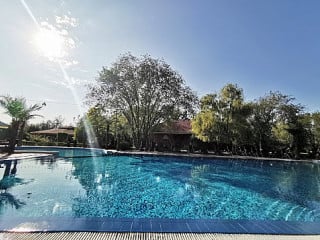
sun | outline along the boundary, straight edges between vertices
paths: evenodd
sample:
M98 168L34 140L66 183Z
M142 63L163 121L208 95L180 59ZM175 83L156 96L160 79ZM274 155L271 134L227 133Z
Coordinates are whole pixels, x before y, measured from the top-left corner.
M62 58L66 55L65 42L64 38L60 33L60 32L54 29L51 29L41 28L37 34L35 36L35 42L36 46L43 56L47 57L50 60L57 60Z

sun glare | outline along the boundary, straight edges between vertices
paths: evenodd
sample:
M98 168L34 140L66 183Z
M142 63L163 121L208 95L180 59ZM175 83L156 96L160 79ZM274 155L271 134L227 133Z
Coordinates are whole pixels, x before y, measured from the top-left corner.
M55 60L60 59L64 57L66 53L65 48L65 43L64 38L59 32L55 30L42 28L36 35L35 38L35 43L42 55L50 59L51 60Z

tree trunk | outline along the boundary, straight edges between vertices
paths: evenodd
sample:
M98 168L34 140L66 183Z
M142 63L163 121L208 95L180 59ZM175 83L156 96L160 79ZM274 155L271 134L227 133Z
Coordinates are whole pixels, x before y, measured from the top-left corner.
M9 142L8 153L10 154L14 153L16 142L16 140L17 136L20 123L21 122L17 121L13 120L11 125L10 136Z
M18 141L17 146L22 146L22 142L23 138L24 130L26 123L24 120L21 124L20 129L18 131Z
M262 147L262 137L260 133L259 136L259 156L262 157L263 156L262 151L263 150Z
M109 147L109 135L110 127L109 123L107 123L106 138L106 147L104 148L108 149Z

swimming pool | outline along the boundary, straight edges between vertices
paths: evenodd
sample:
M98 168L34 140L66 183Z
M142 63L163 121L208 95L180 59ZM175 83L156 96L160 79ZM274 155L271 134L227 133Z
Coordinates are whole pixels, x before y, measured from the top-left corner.
M228 160L201 158L136 155L113 155L105 156L97 154L92 157L85 157L90 153L83 150L72 149L76 157L72 158L66 152L70 153L70 149L58 149L62 157L45 159L35 159L7 162L3 163L2 174L10 167L10 174L1 180L1 192L0 219L9 219L13 217L17 219L42 219L59 221L59 219L94 219L98 221L105 219L113 223L120 220L125 223L126 219L151 220L155 222L168 221L221 221L254 221L258 222L275 221L320 224L320 164L313 163L243 160Z

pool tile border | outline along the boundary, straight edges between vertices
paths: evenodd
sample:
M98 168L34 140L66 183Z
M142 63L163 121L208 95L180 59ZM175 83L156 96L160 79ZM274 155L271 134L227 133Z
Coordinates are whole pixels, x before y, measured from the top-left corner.
M275 221L249 220L196 220L188 219L184 220L170 219L136 219L126 218L122 219L106 218L85 218L63 217L56 217L24 218L13 217L7 218L2 217L0 220L0 231L5 232L88 232L139 232L168 233L218 233L241 234L271 234L302 235L315 235L320 234L320 222L297 222Z
M315 163L320 164L320 160L318 159L293 159L279 158L259 157L253 156L231 155L218 155L214 154L190 153L186 153L164 152L156 152L134 151L114 151L116 152L111 152L107 155L113 156L111 155L129 156L150 157L150 156L155 157L180 157L184 158L185 157L189 158L206 159L217 160L215 159L222 160L243 160L264 161L269 161L292 162Z

